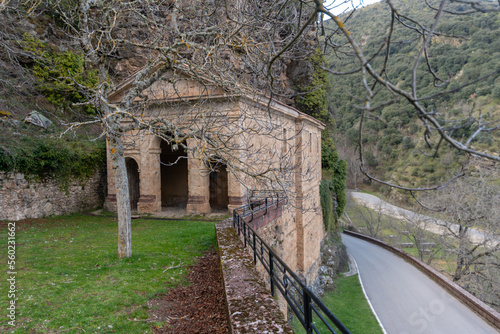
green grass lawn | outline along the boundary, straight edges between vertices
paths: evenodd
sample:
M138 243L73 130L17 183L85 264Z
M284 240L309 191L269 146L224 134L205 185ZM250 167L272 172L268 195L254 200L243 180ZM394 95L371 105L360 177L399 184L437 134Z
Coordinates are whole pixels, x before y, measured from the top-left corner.
M7 324L6 309L9 301L6 283L1 285L0 301L5 314L0 317L0 333L31 333L146 333L151 332L152 324L144 321L148 316L147 301L166 292L168 288L186 283L185 276L187 269L204 251L215 246L214 222L132 220L132 243L133 257L119 261L117 257L117 221L111 217L94 217L79 215L30 220L31 223L17 222L16 241L17 326L13 328ZM7 247L1 247L0 262L3 268L0 272L0 281L7 282ZM3 243L7 246L7 227L2 225L1 232ZM180 265L174 269L165 269Z
M346 277L340 276L335 279L336 287L334 291L328 292L321 298L323 302L352 334L381 334L382 331L375 317L372 312L363 292L357 275ZM306 333L297 319L293 323L293 329L296 334ZM321 333L329 333L319 318L315 320L315 325Z
M383 333L375 317L372 312L363 292L357 275L347 277L338 277L336 280L336 288L333 292L327 293L323 299L325 304L341 321L353 334L357 333L362 334L368 334Z

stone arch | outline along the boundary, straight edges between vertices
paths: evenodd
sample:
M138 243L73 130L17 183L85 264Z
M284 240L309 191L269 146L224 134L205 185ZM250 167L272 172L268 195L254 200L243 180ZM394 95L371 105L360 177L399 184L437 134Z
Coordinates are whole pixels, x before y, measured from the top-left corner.
M188 197L188 162L186 150L180 145L174 147L162 139L158 147L161 149L160 157L161 167L160 165L161 177L161 203L162 207L177 207L186 208Z
M209 197L210 208L214 210L224 210L228 208L229 202L228 179L228 172L227 165L216 157L209 160L208 164L210 169L209 180L209 189L210 199Z
M140 196L140 180L139 165L135 158L131 157L125 157L125 161L126 165L129 189L130 205L132 210L137 210L138 203Z

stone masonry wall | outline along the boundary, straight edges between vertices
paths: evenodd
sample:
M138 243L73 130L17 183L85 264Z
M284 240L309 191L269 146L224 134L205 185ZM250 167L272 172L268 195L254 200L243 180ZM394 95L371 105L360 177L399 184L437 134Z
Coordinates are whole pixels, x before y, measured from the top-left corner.
M27 179L23 174L17 173L10 173L0 172L0 220L19 220L27 218L39 218L54 215L68 214L74 212L78 212L101 207L104 199L105 175L102 173L97 173L84 184L77 182L70 184L67 192L54 180L49 180L42 182Z

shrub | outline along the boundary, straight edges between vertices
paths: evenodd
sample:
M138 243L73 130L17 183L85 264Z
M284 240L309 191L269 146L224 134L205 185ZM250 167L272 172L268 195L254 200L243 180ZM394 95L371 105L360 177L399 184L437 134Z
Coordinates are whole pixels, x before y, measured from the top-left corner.
M413 148L414 148L415 145L413 143L411 137L405 137L402 142L402 148L405 150L409 150Z
M417 124L413 123L411 124L410 124L409 128L409 132L410 134L414 134L418 132L420 127Z
M24 51L31 53L36 60L31 70L39 82L37 89L55 106L60 108L67 109L74 103L87 102L84 93L84 88L94 88L98 81L96 70L86 70L83 55L70 50L62 52L49 47L47 43L43 43L35 39L26 33L22 42ZM95 114L95 109L90 105L86 105L82 110L88 114Z
M378 166L379 162L378 161L374 155L371 151L365 151L364 154L365 160L368 166L373 167L374 167Z
M104 141L73 141L43 137L24 137L17 141L10 142L8 146L4 145L0 145L0 170L8 172L13 171L17 172L43 180L49 178L55 178L65 189L72 180L87 181L96 170L104 168L105 164L105 145Z
M351 128L347 130L345 135L349 142L357 146L359 137L359 132L358 130L354 128Z

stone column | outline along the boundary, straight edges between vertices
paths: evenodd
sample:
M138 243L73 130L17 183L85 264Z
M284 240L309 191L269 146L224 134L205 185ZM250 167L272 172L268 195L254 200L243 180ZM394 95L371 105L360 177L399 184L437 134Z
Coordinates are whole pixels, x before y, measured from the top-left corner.
M209 200L210 198L209 186L210 182L209 177L209 171L205 166L201 160L194 156L191 148L199 143L194 139L188 139L188 201L186 209L187 214L207 214L211 212Z
M144 212L148 213L161 211L161 172L160 157L161 151L160 147L161 139L148 136L141 144L140 188L140 197L138 203L138 212Z
M232 214L234 209L243 205L246 203L246 189L241 183L233 172L228 169L228 194L229 200L228 209L230 214Z

